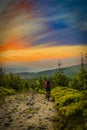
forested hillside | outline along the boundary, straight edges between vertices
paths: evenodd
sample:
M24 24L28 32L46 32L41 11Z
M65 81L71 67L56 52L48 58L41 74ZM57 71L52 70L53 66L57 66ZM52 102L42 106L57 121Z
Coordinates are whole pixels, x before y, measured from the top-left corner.
M51 77L54 73L58 71L58 67L57 69L47 70L35 73L36 72L33 72L29 73L31 72L27 72L13 73L20 76L23 78L35 78L33 79L39 78L39 77L44 75L47 76ZM63 71L65 75L70 77L71 76L72 76L79 72L80 66L81 65L75 65L77 66L64 67L60 69L62 73ZM84 65L85 68L87 68L87 65Z
M58 71L58 68L55 69L47 70L35 73L36 72L30 72L32 73L28 72L27 72L13 73L20 76L23 78L32 78L36 79L40 77L41 76L45 75L50 77L53 76L54 73ZM72 76L79 72L80 66L81 65L76 65L76 66L62 67L61 69L62 73L63 71L65 75L68 76ZM84 67L87 68L87 64L85 64Z

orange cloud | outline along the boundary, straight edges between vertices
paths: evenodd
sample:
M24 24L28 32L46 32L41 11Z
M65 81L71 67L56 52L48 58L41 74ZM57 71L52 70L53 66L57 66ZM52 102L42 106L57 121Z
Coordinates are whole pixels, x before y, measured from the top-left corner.
M1 56L1 58L3 62L7 61L11 62L9 61L17 61L21 62L20 61L24 62L31 61L42 60L57 59L70 58L75 57L79 57L81 56L81 52L86 52L87 46L61 46L45 47L40 48L36 47L30 48L26 48L22 47L19 43L19 46L15 47L16 44L14 44L14 46L15 50L11 49L13 50L4 51Z
M12 50L22 50L26 49L26 44L24 43L20 40L15 40L8 42L0 45L1 51L1 53L5 51Z
M4 51L9 50L22 48L23 47L19 44L14 42L9 42L11 43L6 43L2 45L1 46L1 50Z

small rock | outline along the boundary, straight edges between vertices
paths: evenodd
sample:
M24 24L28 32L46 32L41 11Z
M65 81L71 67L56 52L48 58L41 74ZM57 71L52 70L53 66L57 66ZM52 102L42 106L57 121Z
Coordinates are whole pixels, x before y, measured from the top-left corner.
M26 117L26 115L23 115L23 117Z
M24 113L23 111L18 113L20 114L20 115Z
M53 99L51 96L50 101L54 102L54 97Z
M28 105L33 105L35 103L33 102L29 102L25 104L27 105L30 106Z
M38 127L39 129L40 130L48 130L48 128L44 125L42 125Z
M14 120L10 117L12 116L8 116L9 121L12 122Z
M26 130L33 130L37 127L33 125L28 126L28 129Z
M29 114L27 118L32 118L33 114Z
M55 109L51 109L51 112L55 112L56 110Z
M5 127L9 127L10 123L8 122L7 121L4 125Z

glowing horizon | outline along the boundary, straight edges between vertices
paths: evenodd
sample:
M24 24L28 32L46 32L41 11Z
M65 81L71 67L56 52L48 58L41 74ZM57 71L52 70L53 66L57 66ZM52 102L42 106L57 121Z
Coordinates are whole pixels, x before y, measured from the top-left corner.
M86 53L86 48L87 46L85 45L83 46L78 45L74 46L59 46L43 47L36 47L28 48L28 49L26 48L22 49L24 48L16 49L9 49L6 51L7 50L3 51L2 50L1 56L0 56L3 62L8 61L32 61L41 60L54 59L58 59L56 58L60 59L67 58L77 57L81 57L81 53L84 53L82 54Z

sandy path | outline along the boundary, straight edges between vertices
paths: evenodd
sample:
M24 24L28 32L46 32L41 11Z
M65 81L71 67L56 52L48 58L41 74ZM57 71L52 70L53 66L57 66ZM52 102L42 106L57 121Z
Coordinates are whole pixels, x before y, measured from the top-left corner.
M51 101L47 101L47 99L45 99L45 95L36 93L34 92L30 92L28 93L21 94L19 95L9 96L5 99L5 103L2 105L0 105L0 130L54 130L54 120L56 113L56 111L54 107L54 103L50 100Z

